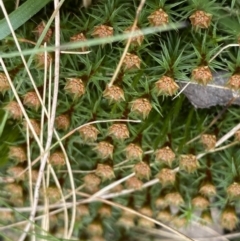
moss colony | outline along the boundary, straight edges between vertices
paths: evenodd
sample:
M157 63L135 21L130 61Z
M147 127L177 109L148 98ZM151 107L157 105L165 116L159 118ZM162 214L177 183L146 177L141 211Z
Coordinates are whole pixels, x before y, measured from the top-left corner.
M234 91L236 99L240 86L240 53L238 45L240 41L239 1L221 0L203 0L181 1L147 0L136 19L136 12L140 1L110 0L93 1L88 8L81 7L81 1L71 0L64 3L60 10L60 34L61 44L66 44L61 48L59 86L53 140L39 193L38 205L34 230L37 239L44 238L54 240L64 237L73 240L144 240L144 236L138 236L140 230L146 227L150 230L159 227L151 221L132 213L128 209L122 210L118 204L136 211L177 229L198 222L207 225L212 222L212 210L220 210L215 223L230 231L237 231L240 193L240 152L238 144L240 140L239 123L240 109L233 104L234 98L223 106L195 109L182 93L175 97L181 90L181 82L208 87L214 80L214 76L224 70L226 80L223 88ZM31 82L19 54L12 57L6 55L18 51L11 34L1 41L0 51L5 54L4 63L20 98L19 102L11 88L7 74L1 65L0 82L1 130L0 134L1 222L0 233L8 237L7 229L21 236L26 223L18 223L29 218L41 161L49 131L48 115L43 111L41 98L49 114L53 89L55 52L33 52L25 56L36 87ZM42 45L54 46L55 30L53 22L47 31L47 24L55 7L50 3L17 30L16 34L22 50L33 49L45 28ZM120 70L114 75L121 57L122 61ZM137 34L128 39L131 30L136 30ZM6 4L7 10L12 11L13 7ZM25 108L26 116L21 108L20 101ZM148 235L148 240L154 240L154 236ZM60 146L57 135L63 140ZM103 201L110 200L113 206ZM16 226L7 228L8 223ZM128 44L127 54L123 52ZM31 227L28 237L34 231Z

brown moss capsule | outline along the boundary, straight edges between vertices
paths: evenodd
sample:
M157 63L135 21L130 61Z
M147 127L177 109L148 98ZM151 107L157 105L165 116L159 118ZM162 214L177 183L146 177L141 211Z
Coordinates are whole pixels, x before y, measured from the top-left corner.
M76 99L82 96L85 92L85 87L83 81L79 78L68 78L65 86L64 89L65 90L67 94L71 95L74 98L72 99Z
M174 161L176 156L175 154L170 147L167 146L156 150L155 153L155 161L166 164L167 165L171 167L173 162Z
M198 209L203 210L208 208L210 203L209 203L208 199L204 198L206 197L200 196L198 196L192 199L192 206L196 209Z
M65 157L64 153L60 151L57 151L51 154L49 160L50 158L50 164L56 166L61 166L65 165Z
M133 228L135 226L135 222L134 221L135 217L133 214L132 216L128 215L129 216L122 215L117 222L117 224L126 228L127 229Z
M200 66L198 67L194 69L193 68L192 75L192 79L198 83L201 84L206 85L212 81L213 79L213 78L210 68L207 66Z
M28 107L37 111L41 105L40 100L39 100L37 95L35 91L31 91L27 93L24 96L23 100L23 104Z
M137 190L141 189L141 188L143 184L144 183L135 176L132 177L126 180L126 185L127 189L133 189Z
M61 221L64 220L61 216L61 218L59 216L61 215L54 214L53 215L49 215L49 225L51 229L52 227L52 230L55 226L56 228L56 226L60 220L61 219Z
M124 96L124 92L123 91L120 87L113 85L111 87L107 86L103 93L103 97L109 100L111 104L112 103L115 103L120 102L125 100Z
M135 100L130 103L131 105L131 112L143 118L144 119L146 119L148 116L152 108L152 106L148 99L144 98L140 98Z
M9 152L8 156L9 158L21 163L22 162L26 161L27 159L27 157L26 152L24 148L19 146L12 146L10 147L9 148Z
M84 142L88 143L89 142L93 142L97 140L97 137L100 132L98 130L95 126L91 125L87 125L79 129L79 131L80 135Z
M140 161L142 160L143 152L142 148L139 146L135 144L131 143L125 148L126 158L129 160L136 160Z
M208 134L205 134L201 135L201 142L204 146L206 150L210 150L214 148L215 148L216 142L216 137L217 136Z
M205 226L210 225L214 222L213 221L212 216L210 211L208 210L206 210L202 212L200 218L200 223L203 225L207 225Z
M114 178L115 178L115 176L113 168L109 165L105 164L100 164L100 162L97 166L96 171L96 175L100 177L103 180L101 181L110 180Z
M174 216L172 220L172 224L177 228L181 228L186 226L187 224L187 219L184 217L176 215L177 216Z
M169 205L178 206L176 207L183 205L184 203L184 201L182 197L179 192L171 192L167 194L166 193L165 200Z
M114 192L112 193L116 192L115 193L120 192L124 189L123 185L122 184L118 184L118 185L113 187L112 189L111 187L111 192Z
M135 174L137 178L142 179L149 179L151 175L151 170L148 164L144 162L140 161L142 162L137 162L139 163L135 164L133 169Z
M144 218L139 218L138 221L138 223L137 223L139 227L148 228L150 229L155 227L155 226L154 222L151 221Z
M203 11L199 10L198 10L194 12L189 18L193 27L206 29L207 28L209 27L211 23L212 15Z
M51 54L47 53L46 54L46 65L45 62L45 53L38 53L35 55L35 59L36 67L40 69L46 68L45 67L45 65L48 69L49 67L52 63L52 58Z
M58 227L56 231L55 232L55 237L61 239L64 235L65 230L64 229L63 227ZM59 222L59 217L58 220Z
M4 93L6 91L10 89L10 86L6 75L5 74L0 72L0 92Z
M36 36L38 40L39 39L41 35L45 28L46 24L43 20L41 23L37 25L37 26L33 31L33 32ZM46 43L50 42L52 35L53 32L51 28L50 27L47 31L46 35L44 37L43 42L48 42Z
M91 237L91 241L104 241L107 239L105 239L101 236L96 235L96 236Z
M154 26L161 26L167 24L169 21L168 15L161 7L160 9L155 11L149 16L148 15L148 19L151 25Z
M239 130L237 131L236 131L234 135L235 141L236 141L240 142L240 130Z
M139 35L131 38L131 45L135 46L138 45L140 46L142 43L144 39L144 35L142 33ZM124 32L125 33L130 33L132 31L137 31L141 32L139 28L136 26L134 29L131 25L130 27L126 28Z
M125 70L131 70L140 69L141 60L137 55L133 54L127 53L123 61L123 66Z
M58 130L62 130L67 131L69 129L70 123L70 119L69 115L65 114L64 114L57 116L55 119L55 125Z
M48 187L46 190L45 194L48 198L50 203L56 203L54 202L60 201L61 197L61 195L59 189L56 187Z
M101 183L101 179L95 174L91 173L87 174L86 174L83 180L84 180L84 184L86 189L90 192L93 193L98 190L99 184Z
M96 147L94 149L97 153L100 158L103 159L111 158L112 160L113 154L114 146L108 142L104 141L100 141L102 142L97 143Z
M176 178L176 174L172 169L166 168L162 168L164 169L161 169L157 175L157 177L162 185L162 186L173 185L175 182Z
M220 220L221 226L226 229L230 230L230 231L235 229L237 225L238 221L238 219L236 211L234 207L230 206L229 206L225 208L222 213Z
M87 174L86 174L84 178L84 184L88 186L97 186L101 183L101 179L95 174L91 173Z
M18 103L19 102L13 101L10 102L6 105L4 109L7 111L10 117L11 118L17 120L21 120L23 115L22 111Z
M30 121L36 134L39 136L41 132L40 123L37 121L33 119L30 119Z
M101 218L108 218L112 216L112 211L110 206L109 205L105 205L103 204L98 211L98 215L99 214Z
M77 213L77 218L79 218L86 217L90 215L89 208L87 205L81 204L76 207Z
M23 197L23 190L21 185L14 183L9 184L5 185L5 188L4 189L12 196L10 197L15 197L15 198L19 197Z
M159 211L156 218L161 221L165 223L169 222L171 221L173 217L171 213L169 208L162 210Z
M126 124L113 124L109 127L108 131L108 135L109 135L115 139L121 141L125 140L125 139L129 138L129 132L128 128Z
M31 172L32 178L32 182L35 184L39 175L39 171L37 170L32 170L32 174Z
M39 136L41 132L41 129L40 124L37 120L33 119L29 119L32 126L37 136ZM26 128L27 124L27 123L25 120L23 124L24 128ZM31 130L29 127L30 132L30 136L33 137L33 135Z
M70 38L70 42L87 42L87 40L84 34L83 33L79 33L71 37ZM82 51L87 51L87 46L84 46L79 49Z
M179 165L180 169L185 171L189 173L193 173L194 172L198 169L199 165L198 161L195 155L190 154L188 155L181 155L180 158Z
M228 87L234 90L239 90L240 88L240 74L235 74L233 75L229 78L229 79L227 83Z
M157 95L170 96L174 95L178 91L179 87L176 83L173 78L167 76L163 76L156 82L155 83L155 90L157 93Z
M155 201L155 205L157 209L163 209L167 207L168 206L168 202L167 204L165 197L161 195L161 196L158 197Z
M212 183L208 182L206 183L205 183L200 187L199 192L201 194L204 196L209 197L216 195L216 188Z
M23 174L24 168L20 166L14 166L9 168L8 167L7 174L8 172L10 176L14 178L18 181L21 180L25 180L26 177L25 174L20 175L22 172Z
M93 31L91 35L95 37L102 38L109 37L113 36L113 33L114 31L112 27L105 25L98 25L100 26L95 26Z
M134 219L136 216L134 213L130 212L127 210L122 210L122 212L121 216L124 217L130 217ZM129 208L131 208L130 206Z
M235 182L233 183L232 184L228 186L227 191L227 193L230 199L233 199L240 198L240 183Z
M153 212L151 208L148 206L145 206L141 207L138 211L142 214L146 216L151 217L153 216Z
M95 221L91 223L90 223L87 228L87 231L90 236L101 236L103 233L103 229L101 223L100 223L96 221Z
M0 223L2 224L6 224L11 222L11 224L14 220L14 216L12 212L5 211L1 211L0 219Z
M23 197L19 197L11 196L9 200L9 202L13 205L11 206L18 207L23 207L24 203L24 198Z

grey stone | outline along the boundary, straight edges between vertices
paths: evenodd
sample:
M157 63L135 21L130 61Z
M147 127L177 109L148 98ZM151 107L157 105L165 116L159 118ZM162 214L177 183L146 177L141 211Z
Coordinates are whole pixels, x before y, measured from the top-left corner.
M183 89L183 94L185 95L195 108L209 108L217 105L226 106L229 102L235 98L232 104L236 105L240 105L240 98L239 93L230 89L226 86L228 79L228 78L232 75L226 72L218 72L213 75L213 81L209 84L205 86L198 84L194 82L190 82L190 83L185 89L184 88L188 83L189 82L177 81L177 82L181 89Z

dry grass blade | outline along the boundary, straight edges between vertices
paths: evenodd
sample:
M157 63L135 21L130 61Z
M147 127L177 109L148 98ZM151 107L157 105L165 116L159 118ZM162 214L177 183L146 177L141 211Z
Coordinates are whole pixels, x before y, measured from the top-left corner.
M57 103L59 80L60 50L56 48L55 55L54 82L54 86L52 104L50 120L50 124L48 136L46 143L45 151L46 150L48 150L51 145L53 133L55 117ZM46 152L43 156L39 171L39 174L37 179L35 188L34 193L34 200L32 210L30 214L29 221L29 222L26 226L23 233L19 239L19 241L24 241L33 221L34 223L34 218L36 213L39 197L39 191L41 184L44 171L47 161L48 156L48 152ZM60 46L60 18L59 11L58 11L55 16L55 46ZM55 9L58 7L59 3L57 0L55 0L54 5Z
M114 73L111 80L108 85L110 87L112 86L119 72L122 65L124 59L126 55L130 45L131 41L133 37L133 33L137 25L137 20L138 22L139 15L145 3L145 0L141 0L141 1L138 7L132 28L131 29L130 35L129 37L123 53Z
M230 44L226 46L225 46L218 51L209 61L210 62L211 62L222 52L226 49L230 47L239 47L239 44Z
M88 201L90 201L96 197L99 197L106 193L107 191L115 187L121 183L134 176L135 174L133 173L121 179L114 182L103 188L102 189L91 196Z
M95 197L95 200L97 200L112 206L117 207L130 213L132 213L136 215L152 222L172 232L176 234L184 240L192 241L194 240L186 236L180 232L176 230L173 228L169 227L169 226L162 223L154 219L144 215L134 210L123 206L117 203L112 202L98 197ZM87 194L82 192L78 192L76 193L82 196L90 198L90 195Z
M99 123L117 122L124 122L135 123L139 123L142 121L138 120L122 119L110 119L106 120L102 120L92 121L79 126L71 131L67 134L62 137L48 149L44 151L41 155L34 160L33 159L32 166L36 164L42 157L44 154L48 152L53 148L59 144L64 140L69 137L77 131L82 128L89 125ZM28 169L27 167L23 172L20 173L18 177L19 177L25 173Z
M121 195L126 195L132 193L136 191L135 189L129 189L125 190L120 191L122 192L114 193L104 194L100 197L106 199L110 199L116 197L123 196ZM159 181L158 179L155 179L151 180L147 182L143 185L141 189L143 189L154 185L158 183Z

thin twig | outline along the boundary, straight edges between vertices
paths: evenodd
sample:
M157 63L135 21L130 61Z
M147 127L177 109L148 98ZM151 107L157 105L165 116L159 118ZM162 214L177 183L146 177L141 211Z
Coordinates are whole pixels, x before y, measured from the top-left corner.
M101 198L107 199L111 199L112 198L121 196L126 195L132 193L136 191L136 189L126 189L128 190L123 190L117 193L112 193L106 194L101 196ZM146 188L154 185L158 183L159 183L159 179L155 179L151 180L144 184L143 185L140 190L143 190L141 189Z
M141 1L136 12L136 17L135 17L133 25L131 29L130 35L128 39L127 43L124 49L123 53L119 62L117 68L116 68L111 80L108 85L110 87L112 86L119 72L125 57L129 48L131 41L132 40L134 31L137 25L137 20L138 22L139 15L145 3L145 0L141 0Z
M122 179L116 181L103 188L91 196L90 197L88 201L90 201L96 197L100 197L101 196L109 190L115 187L128 179L134 176L135 174L136 173L131 173L131 174L127 176L122 178Z
M16 10L19 6L19 4L20 0L16 0L15 7Z
M43 175L42 184L42 192L46 195L43 195L44 205L44 216L41 222L42 231L41 229L41 235L45 235L47 233L45 232L49 230L49 200L47 195L46 194L46 189L49 185L50 169L48 165L46 175L47 176ZM45 50L44 57L44 78L43 97L43 105L45 106L46 91L47 81L47 53ZM42 145L43 145L44 125L44 108L42 108L41 115L41 127L40 140ZM31 239L34 239L35 237L35 232L33 233L31 233ZM50 68L51 70L52 63L50 64ZM44 150L41 150L41 152L42 154ZM46 48L46 43L44 45ZM47 112L50 113L50 112L51 111Z
M29 170L28 174L29 180L29 194L31 208L33 204L33 193L32 176L31 159L30 141L29 132L29 127L27 124L26 129L26 135L27 151L27 156L28 166L30 167ZM32 225L31 229L33 234L34 234L34 226ZM35 235L33 235L31 240L34 241L35 241Z
M85 51L81 52L77 51L61 51L60 50L61 54L66 54L79 55L77 54L81 55L84 54L88 54L92 51Z
M233 128L221 138L218 140L215 146L216 147L220 146L220 145L234 135L240 128L240 123Z
M119 119L110 119L106 120L99 120L86 123L74 129L60 139L57 139L57 142L56 142L48 149L44 151L44 153L39 156L32 162L32 166L34 165L42 158L43 154L47 153L48 152L56 146L61 142L73 134L80 129L86 126L93 124L101 123L116 122L123 122L136 123L140 123L141 121L142 120L137 120ZM16 178L17 178L24 174L28 169L28 167L20 173L19 174Z
M135 214L135 215L145 219L154 223L174 233L183 238L185 240L192 241L194 240L188 237L182 233L173 228L172 228L169 226L152 218L142 214L134 210L127 207L121 205L117 203L112 202L108 200L103 199L98 197L95 197L95 200L97 200L112 206L115 207L117 207L128 212L128 213L132 213ZM89 200L91 197L90 195L82 192L76 192L80 195L86 197L88 197Z
M230 47L239 47L240 45L238 44L230 44L226 46L225 46L218 51L209 61L209 63L213 61L221 52Z
M175 97L171 99L173 100L175 99L188 87L191 83L192 82L187 82L187 84L180 90L181 91L177 93L177 95L173 96ZM182 83L182 82L181 81L181 83Z

